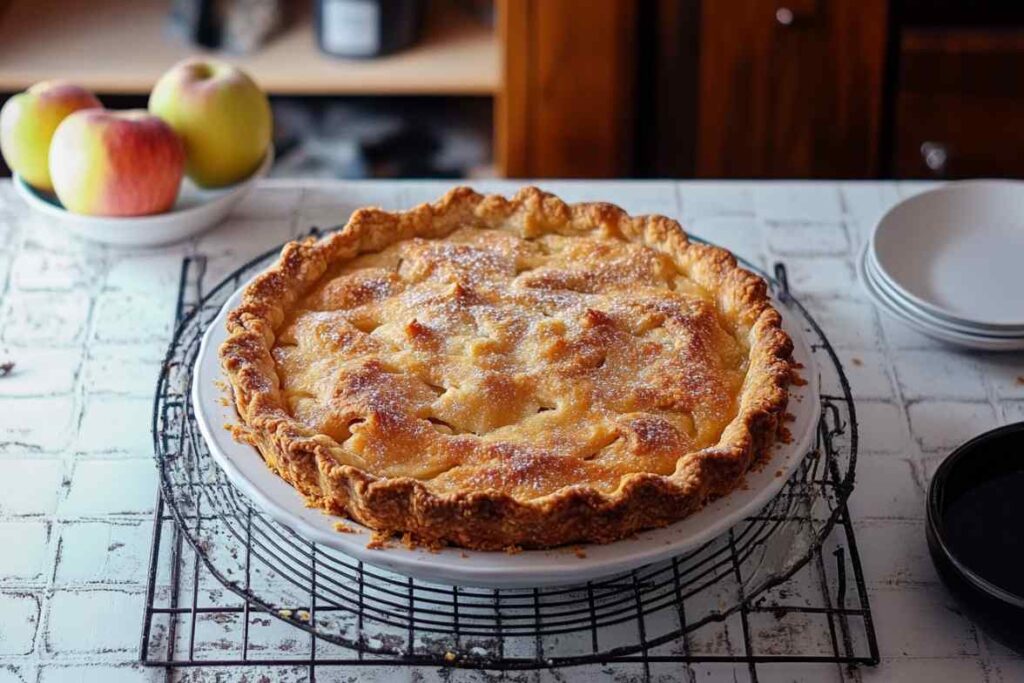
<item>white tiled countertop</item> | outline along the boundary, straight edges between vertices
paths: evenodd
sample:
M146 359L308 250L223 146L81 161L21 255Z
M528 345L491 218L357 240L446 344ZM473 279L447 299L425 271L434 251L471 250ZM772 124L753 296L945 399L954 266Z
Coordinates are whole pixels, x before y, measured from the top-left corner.
M150 430L154 384L171 332L182 256L207 255L210 283L270 247L315 226L342 223L353 208L371 204L397 209L435 198L451 186L449 182L267 182L258 187L226 224L186 244L152 250L124 250L85 244L28 211L5 180L0 186L0 359L17 363L11 375L0 379L0 682L82 680L111 682L162 680L166 672L136 664L157 481ZM850 502L882 657L880 667L856 669L793 665L773 670L770 680L965 681L1009 682L1024 680L1024 661L988 639L965 619L942 587L928 558L924 529L924 495L927 478L951 447L992 426L1024 419L1024 356L958 352L941 346L878 314L857 284L854 258L882 210L927 185L880 182L827 183L581 182L540 182L567 200L608 199L635 213L660 213L679 218L689 231L726 247L763 267L780 260L787 265L791 289L813 313L842 358L857 403L861 440L856 490ZM331 674L343 680L487 680L476 672L362 669ZM189 680L275 680L271 670L190 670L179 675ZM513 675L512 680L582 680L570 670ZM691 680L696 675L679 665L656 673L665 680ZM476 182L480 190L515 191L520 182ZM722 680L746 680L744 670L730 670ZM633 674L605 669L607 676L627 678Z

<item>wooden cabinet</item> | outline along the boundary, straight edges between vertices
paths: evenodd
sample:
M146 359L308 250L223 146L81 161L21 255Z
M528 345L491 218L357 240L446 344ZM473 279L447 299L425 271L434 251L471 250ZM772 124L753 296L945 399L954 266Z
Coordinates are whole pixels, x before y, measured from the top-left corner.
M652 175L747 178L952 178L978 176L1024 176L1024 14L1024 4L990 0L965 3L958 0L658 0L641 43L653 42L651 73L644 82L654 104L641 122L641 150Z
M699 177L861 177L877 175L880 165L878 141L881 131L888 9L888 0L705 0L701 7L701 19L696 172Z
M638 3L630 0L505 0L499 4L505 90L497 101L497 142L499 167L507 177L613 177L631 174L633 166L637 21Z
M418 96L483 99L494 102L493 148L496 174L511 177L629 177L824 178L1024 176L1024 2L943 0L495 0L494 28L465 13L463 0L429 0L423 39L414 47L381 59L360 61L326 58L314 46L308 0L289 0L296 13L288 27L256 54L232 57L275 95ZM165 35L168 0L89 0L0 0L0 92L12 93L44 78L65 77L103 94L143 96L163 69L194 50Z
M910 29L902 34L894 122L893 172L897 177L918 178L951 178L977 176L1024 176L1024 30L963 29L943 27Z

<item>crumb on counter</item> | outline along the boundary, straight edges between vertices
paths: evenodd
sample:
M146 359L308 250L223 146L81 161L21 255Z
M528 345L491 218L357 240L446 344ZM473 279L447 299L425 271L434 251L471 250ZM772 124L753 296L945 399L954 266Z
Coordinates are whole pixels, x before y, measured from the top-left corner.
M588 556L584 547L575 544L572 548L573 553L577 558L584 559Z
M857 367L863 366L863 360L860 358L855 356L851 358L851 363L855 366L859 366Z
M334 527L335 531L342 533L353 534L357 533L356 529L355 529L345 522L341 521L334 522Z
M12 361L7 361L0 363L0 377L4 377L11 374L15 367L15 363Z
M450 651L445 651L444 658L447 663L451 663L455 661L457 657L455 653Z
M310 613L305 610L299 610L296 614L296 618L301 621L306 622L310 621Z
M293 611L289 609L281 609L277 612L280 617L286 618L291 618L293 614Z

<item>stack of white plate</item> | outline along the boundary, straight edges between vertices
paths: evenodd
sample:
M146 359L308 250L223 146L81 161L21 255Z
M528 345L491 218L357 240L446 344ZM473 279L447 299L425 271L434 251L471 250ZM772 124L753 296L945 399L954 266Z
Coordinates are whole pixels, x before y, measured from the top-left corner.
M861 279L870 297L882 310L924 334L944 342L973 349L992 350L1024 350L1024 182L1002 181L968 181L946 185L902 201L881 218L859 262Z

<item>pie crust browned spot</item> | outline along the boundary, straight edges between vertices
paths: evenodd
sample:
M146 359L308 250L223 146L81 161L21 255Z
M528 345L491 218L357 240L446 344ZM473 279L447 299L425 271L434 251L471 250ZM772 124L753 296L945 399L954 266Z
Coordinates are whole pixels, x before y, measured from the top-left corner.
M344 229L323 239L289 243L276 264L246 287L241 304L227 316L229 337L220 350L241 422L235 434L259 450L267 464L315 506L384 532L410 534L417 542L490 549L614 541L639 530L671 523L735 488L749 468L774 443L787 403L792 347L762 279L745 270L723 249L689 241L677 222L661 216L631 216L607 203L568 204L531 186L510 199L457 187L438 201L402 213L365 208L354 213Z

